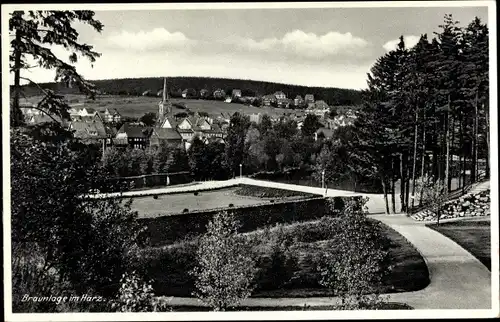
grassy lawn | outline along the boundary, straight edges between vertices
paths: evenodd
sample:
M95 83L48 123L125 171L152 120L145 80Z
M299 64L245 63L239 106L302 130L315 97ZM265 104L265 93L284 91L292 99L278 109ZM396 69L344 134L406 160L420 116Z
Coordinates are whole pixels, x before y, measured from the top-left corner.
M230 203L235 207L268 203L275 200L264 197L271 196L276 196L276 199L282 199L295 200L307 194L299 194L283 190L270 188L252 187L252 189L248 189L244 187L231 187L228 188L206 191L193 192L158 195L156 200L153 196L137 197L133 197L132 209L138 212L140 217L144 218L161 215L181 213L184 209L193 210L206 210L224 207L229 207ZM257 192L261 190L264 192L265 196L260 197Z
M441 233L454 241L472 254L479 260L491 271L491 242L490 219L477 219L475 220L467 220L444 223L441 223L438 227L435 223L427 226Z
M331 290L322 287L319 283L322 274L317 270L319 263L320 255L328 248L333 249L336 243L335 232L332 237L332 226L328 226L323 219L318 220L296 223L257 230L245 235L252 239L256 263L258 270L255 281L257 287L251 297L294 297L298 298L334 296ZM190 296L194 290L194 278L187 273L194 267L196 261L195 254L196 246L194 242L187 240L163 247L152 247L144 249L138 254L137 271L143 271L147 279L152 279L154 291L157 296ZM429 283L428 270L423 259L416 249L403 237L389 227L381 224L382 233L387 237L384 245L389 252L389 263L393 268L389 275L384 279L382 284L377 286L377 291L381 293L389 293L415 291L425 288ZM273 241L277 238L285 238L292 241L289 251L291 260L276 267L271 259L273 255L272 250ZM373 225L379 223L369 219L368 224Z

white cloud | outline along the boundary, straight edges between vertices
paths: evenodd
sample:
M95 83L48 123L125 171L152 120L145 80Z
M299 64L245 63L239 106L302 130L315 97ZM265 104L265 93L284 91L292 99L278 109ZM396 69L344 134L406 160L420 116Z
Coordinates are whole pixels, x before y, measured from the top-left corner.
M98 58L93 68L83 60L77 64L77 70L86 78L90 80L118 78L180 76L225 77L232 78L247 79L313 86L319 86L361 89L366 87L366 74L369 70L371 64L365 64L357 66L330 63L324 64L293 64L286 60L280 61L269 61L256 58L236 56L231 53L205 55L201 56L181 53L163 53L150 51L139 55L133 52L121 51L114 51L110 53L103 53L102 57ZM39 82L49 82L53 80L55 74L53 70L33 69L29 77Z
M404 37L405 47L408 49L414 47L418 42L420 38L419 36L409 35L407 36L402 36ZM397 45L398 45L400 41L399 38L397 39L391 40L387 42L383 45L383 48L388 52L397 49Z
M194 42L180 32L171 32L163 28L157 28L146 32L145 31L133 32L123 31L109 36L107 40L110 45L122 49L137 51L158 50L167 48L172 49L176 49L185 48Z
M312 58L324 58L329 56L352 55L363 55L363 49L369 45L368 41L354 36L350 33L341 33L333 31L327 33L323 35L318 35L314 33L309 33L299 30L286 33L281 39L275 38L267 38L260 40L256 40L249 38L241 38L236 43L240 48L253 51L261 51L285 53L292 53L299 57Z

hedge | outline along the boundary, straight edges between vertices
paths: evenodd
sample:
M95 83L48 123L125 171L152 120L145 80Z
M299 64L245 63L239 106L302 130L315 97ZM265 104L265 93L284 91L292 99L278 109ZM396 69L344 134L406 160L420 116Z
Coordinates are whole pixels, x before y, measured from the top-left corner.
M236 207L228 207L203 211L191 211L193 212L137 219L146 226L144 233L149 240L149 245L154 246L159 246L168 244L188 238L197 236L205 232L208 223L217 212L225 210L232 212L241 225L239 231L243 233L267 226L274 225L278 223L290 223L320 218L329 214L327 202L327 198L321 197L315 197L313 198L290 201L280 201L273 203L258 205L252 205ZM335 209L342 210L345 200L353 198L358 199L361 197L334 197Z

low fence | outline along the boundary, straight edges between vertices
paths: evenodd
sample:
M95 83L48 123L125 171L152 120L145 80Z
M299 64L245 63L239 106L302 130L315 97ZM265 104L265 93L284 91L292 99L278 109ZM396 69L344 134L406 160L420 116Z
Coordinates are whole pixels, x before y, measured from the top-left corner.
M194 182L189 171L185 171L183 172L168 173L150 174L137 176L123 177L119 177L113 178L110 180L120 183L120 187L128 187L128 190L144 189L145 188L160 187L183 184Z
M205 211L195 211L172 215L167 215L151 218L146 218L138 219L140 223L146 225L146 229L143 236L149 240L149 245L154 246L159 246L168 244L199 235L205 232L208 223L216 213L224 210L231 211L240 224L240 232L246 232L267 226L279 223L289 223L317 219L329 214L331 214L327 201L329 199L322 197L315 197L306 199L289 201L280 201L273 203L258 205L254 205L235 207L227 207ZM333 202L335 209L339 211L343 209L345 202L349 199L360 199L360 197L333 197Z
M284 183L315 187L321 187L321 180L317 180L313 176L314 171L310 169L292 168L284 171L257 172L247 176L254 179ZM382 193L382 187L378 179L369 179L349 178L335 183L326 181L326 184L329 189L343 190L364 193Z

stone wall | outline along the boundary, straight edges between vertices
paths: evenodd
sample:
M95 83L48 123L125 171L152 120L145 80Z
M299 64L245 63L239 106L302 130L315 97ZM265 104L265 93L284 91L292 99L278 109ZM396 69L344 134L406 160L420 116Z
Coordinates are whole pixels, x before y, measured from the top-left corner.
M490 216L490 205L491 201L490 196L490 189L480 192L467 194L457 199L448 202L442 207L440 219L445 219L465 217ZM436 214L429 210L424 210L410 216L417 221L436 221Z

